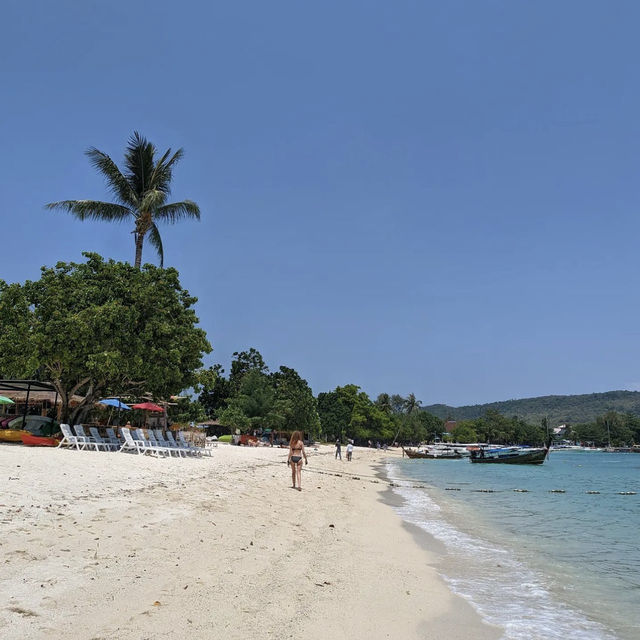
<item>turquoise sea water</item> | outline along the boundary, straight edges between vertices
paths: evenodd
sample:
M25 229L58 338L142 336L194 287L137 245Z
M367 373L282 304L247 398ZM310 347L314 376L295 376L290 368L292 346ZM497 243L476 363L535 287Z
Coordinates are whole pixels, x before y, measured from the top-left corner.
M482 465L463 460L402 460L388 464L388 475L402 485L393 489L405 499L398 509L404 519L423 528L444 544L446 550L438 569L454 591L468 599L486 620L504 627L506 639L548 639L637 640L640 636L640 454L554 451L543 465ZM619 495L633 490L638 495Z

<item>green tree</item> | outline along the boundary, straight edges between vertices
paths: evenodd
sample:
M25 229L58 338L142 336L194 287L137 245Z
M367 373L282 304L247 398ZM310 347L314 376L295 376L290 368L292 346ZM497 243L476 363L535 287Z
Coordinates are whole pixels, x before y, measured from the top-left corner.
M478 441L478 436L474 427L474 421L470 420L465 420L463 421L457 422L452 432L453 440L459 443L474 443Z
M316 438L320 431L320 421L317 408L317 402L306 380L302 379L295 370L281 365L278 372L274 372L271 376L275 391L275 412L282 417L282 428L290 431L299 430Z
M398 394L394 394L390 396L390 405L393 413L398 414L404 414L406 407L406 399L402 396Z
M66 200L47 204L46 208L66 210L79 220L89 219L116 222L126 221L132 219L134 223L135 267L140 268L144 241L147 236L160 257L160 263L163 267L164 253L160 234L157 224L163 222L174 223L184 218L200 219L200 210L195 202L188 200L167 204L174 166L183 156L183 149L179 149L172 155L170 148L158 159L156 147L135 131L127 145L124 162L125 170L121 171L112 159L105 153L93 147L89 148L86 153L92 165L103 175L116 202L107 202L92 200Z
M205 332L197 326L198 321L193 306L197 300L181 287L176 269L161 269L148 264L140 270L126 263L103 260L98 254L85 254L87 263L59 263L53 268L42 267L40 279L0 289L0 359L5 375L20 377L38 376L53 381L63 402L62 421L78 423L98 398L105 395L134 395L143 390L161 398L176 394L197 382L197 370L201 367L203 354L212 351ZM79 405L71 409L70 402L74 393L84 397ZM25 314L24 319L16 324L16 317Z
M602 427L603 432L606 431L607 435L607 444L610 442L612 446L626 446L632 443L634 436L632 429L628 425L628 421L625 416L614 411L608 411L605 415L601 416L596 419L596 424Z
M351 417L351 407L342 402L340 394L336 391L318 393L317 408L321 426L320 433L327 441L332 441L343 437L345 428L349 424Z
M387 393L382 393L378 395L375 403L379 408L379 409L388 415L390 415L393 411L391 400L391 396Z
M407 397L405 401L405 410L408 415L410 415L419 409L422 403L421 401L417 399L413 393L410 393Z
M213 418L218 418L228 405L228 400L231 395L231 383L224 375L224 370L220 364L216 364L204 371L200 379L202 389L198 399L200 403L203 407L208 417Z
M229 381L232 395L237 393L243 379L246 374L252 371L256 371L263 374L268 374L269 370L262 356L259 351L252 347L248 351L234 352L233 355L234 359L232 360Z
M177 423L184 424L192 422L200 422L206 418L206 414L204 408L198 400L194 400L189 397L183 397L178 399L177 403L173 406L169 405L167 412L169 417L173 423Z
M219 420L224 425L244 432L248 431L251 425L251 421L238 406L233 406L229 405L220 415Z
M249 424L254 427L270 426L274 423L275 394L271 381L268 375L254 368L245 374L240 383L238 393L230 398L228 402L229 408L237 410L246 416L249 420Z

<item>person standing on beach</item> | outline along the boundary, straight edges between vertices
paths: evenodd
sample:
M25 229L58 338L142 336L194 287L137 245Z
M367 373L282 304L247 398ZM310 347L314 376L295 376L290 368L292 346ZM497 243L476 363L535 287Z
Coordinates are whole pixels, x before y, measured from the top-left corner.
M335 455L335 459L339 459L342 460L341 455L341 444L340 439L337 439L335 444L336 448Z
M352 461L353 446L352 441L349 441L349 442L346 448L347 454L347 461Z
M301 479L302 461L304 457L305 464L308 464L308 462L304 446L302 433L299 431L294 431L291 437L288 458L288 463L291 467L292 475L292 488L297 489L301 492Z

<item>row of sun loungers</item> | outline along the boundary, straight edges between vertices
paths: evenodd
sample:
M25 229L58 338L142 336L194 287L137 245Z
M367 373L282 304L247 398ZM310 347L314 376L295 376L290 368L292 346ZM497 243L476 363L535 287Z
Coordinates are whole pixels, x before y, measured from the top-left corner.
M60 424L63 437L58 447L68 447L80 450L115 451L153 455L157 457L179 457L211 455L210 449L196 446L188 442L183 432L179 430L175 435L170 431L164 432L160 429L148 429L147 434L141 429L120 428L123 439L118 438L113 428L106 428L106 437L102 436L96 427L89 427L89 435L85 431L83 425L76 425L72 427L66 424Z

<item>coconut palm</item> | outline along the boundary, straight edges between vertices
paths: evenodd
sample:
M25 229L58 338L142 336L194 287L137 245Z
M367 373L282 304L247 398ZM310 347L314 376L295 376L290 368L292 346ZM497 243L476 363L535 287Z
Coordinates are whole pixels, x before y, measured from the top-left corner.
M415 412L421 406L422 402L416 398L416 396L411 392L405 400L405 405L406 413L409 415Z
M129 139L124 159L125 171L121 172L117 165L108 155L93 147L89 148L86 153L92 165L104 176L116 202L114 203L90 200L67 200L47 204L46 208L66 210L80 220L126 221L132 218L134 222L135 258L135 268L141 265L144 240L147 235L151 244L157 251L162 267L164 259L163 247L157 223L162 222L174 223L183 218L201 219L198 205L190 200L167 204L173 167L183 157L183 149L178 149L172 156L170 148L156 161L156 147L136 131Z

